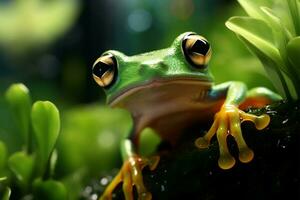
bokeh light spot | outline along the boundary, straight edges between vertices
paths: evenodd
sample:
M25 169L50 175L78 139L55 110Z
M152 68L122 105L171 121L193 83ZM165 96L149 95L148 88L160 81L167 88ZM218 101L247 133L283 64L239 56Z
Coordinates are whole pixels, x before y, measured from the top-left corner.
M114 133L110 131L103 131L103 132L99 134L98 138L98 142L99 146L100 146L105 149L109 149L110 148L115 144L116 138Z
M151 27L152 23L152 15L147 11L143 9L136 9L138 10L134 10L128 17L128 25L130 29L136 32L141 32L145 31Z
M195 8L194 2L191 0L175 0L173 1L172 2L171 7L170 9L172 14L177 18L181 20L186 20L191 17L194 12Z

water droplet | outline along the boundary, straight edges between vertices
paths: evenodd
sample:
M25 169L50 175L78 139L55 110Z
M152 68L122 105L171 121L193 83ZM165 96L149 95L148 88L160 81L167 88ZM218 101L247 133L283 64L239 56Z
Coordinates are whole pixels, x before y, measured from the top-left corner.
M270 110L271 108L270 104L269 106L268 104L265 108L266 110Z
M162 192L165 191L165 186L163 185L161 185L161 190Z
M88 186L87 186L84 191L85 193L90 194L92 191L92 187Z
M275 146L279 147L281 142L280 139L277 141L277 145Z
M282 120L282 124L286 124L289 120L288 118L283 121Z
M100 181L101 185L105 186L106 185L108 184L108 179L106 178L102 178Z
M96 194L92 194L94 195L91 195L90 199L93 200L97 200L98 199L98 195Z
M272 110L265 112L270 115L276 115L278 113L275 111L270 111Z

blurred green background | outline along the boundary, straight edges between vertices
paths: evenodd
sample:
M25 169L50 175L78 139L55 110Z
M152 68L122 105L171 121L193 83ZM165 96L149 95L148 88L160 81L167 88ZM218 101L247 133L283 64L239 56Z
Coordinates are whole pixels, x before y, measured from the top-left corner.
M254 58L232 32L227 29L224 24L229 17L235 15L243 15L242 10L235 0L94 0L0 0L0 139L7 143L10 153L18 151L21 147L17 132L3 95L9 85L16 82L22 82L28 87L34 100L49 100L56 104L61 113L62 130L58 142L58 163L56 177L64 182L76 192L70 196L75 198L82 185L91 178L120 164L120 158L118 146L120 137L130 129L130 120L127 111L113 110L105 107L105 97L103 92L94 82L91 76L91 65L105 50L116 49L128 55L132 55L166 47L181 33L188 31L194 31L206 37L211 43L213 50L213 56L210 63L210 67L217 83L232 80L240 80L246 82L250 88L256 86L265 86L274 90L258 60ZM117 120L119 126L114 126Z

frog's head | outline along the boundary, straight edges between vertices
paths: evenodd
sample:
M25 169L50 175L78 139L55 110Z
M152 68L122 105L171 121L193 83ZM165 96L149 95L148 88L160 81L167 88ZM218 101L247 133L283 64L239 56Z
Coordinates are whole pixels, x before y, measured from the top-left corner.
M176 84L186 84L188 88L189 83L199 83L210 84L212 79L207 66L211 56L211 48L209 42L203 37L192 32L188 32L178 36L169 48L164 49L141 54L133 56L127 56L120 52L116 51L107 51L100 57L96 61L93 66L93 77L98 84L103 87L107 95L107 100L109 104L114 105L122 101L123 99L134 98L133 94L150 88L153 94L153 87L157 88L165 84L176 83L172 90L174 92L180 93L180 91L176 91ZM164 93L168 92L169 88L164 88Z

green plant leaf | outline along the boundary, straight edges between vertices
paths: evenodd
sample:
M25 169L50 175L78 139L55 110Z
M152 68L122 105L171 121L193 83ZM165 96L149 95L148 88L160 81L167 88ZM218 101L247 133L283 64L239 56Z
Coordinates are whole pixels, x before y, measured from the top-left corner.
M278 50L274 45L274 40L272 32L272 30L268 25L267 23L261 20L252 18L250 17L232 17L226 22L226 26L231 30L242 37L257 48L261 52L269 59L273 60L274 63L283 71L290 76L289 71L282 61L280 54Z
M285 50L284 48L288 41L289 40L292 38L291 34L285 27L281 21L281 19L277 16L273 10L267 7L260 7L260 8L265 14L266 15L265 19L269 24L271 28L272 26L273 32L273 34L278 45L278 47Z
M283 16L281 16L278 18L271 9L266 6L274 6L275 3L269 0L238 0L239 3L249 16L256 19L259 19L266 22L271 22L270 26L273 28L274 23L272 23ZM286 29L288 35L291 36L291 33Z
M51 156L49 164L49 174L51 178L54 174L55 168L57 162L58 154L56 149L55 148Z
M299 5L297 1L298 0L287 0L288 5L290 13L294 27L295 32L296 36L300 36L300 20Z
M289 92L287 86L283 77L279 69L279 67L277 67L275 62L271 59L266 56L265 55L262 51L247 40L240 36L237 37L248 47L248 49L255 55L256 55L263 65L267 73L267 74L275 87L280 94L281 96L285 97L289 96Z
M28 185L32 177L32 175L34 168L34 160L33 156L29 155L24 152L17 152L10 156L8 160L8 165L10 169L14 174L19 182L20 182L22 187L28 187Z
M262 12L257 8L259 7L255 1L251 0L238 0L239 3L250 17L256 18L259 19L264 19Z
M18 127L21 134L26 147L30 146L29 139L29 128L30 122L29 124L30 117L31 103L31 99L30 97L28 88L24 85L20 83L16 84L14 84L10 86L6 92L5 96L13 113L16 120L17 126Z
M297 76L300 77L300 36L294 38L290 41L289 42L287 46L287 52L289 60L292 64L293 65L296 72L297 72ZM298 84L300 84L299 82Z
M10 198L11 193L11 189L8 187L7 187L4 192L4 195L3 195L1 200L9 200Z
M35 198L33 199L39 200L43 199L44 200L66 200L67 198L67 191L65 187L62 183L57 181L51 180L43 181L39 180L35 182L34 193Z
M32 120L32 124L34 131L35 138L37 146L37 152L39 163L38 162L39 168L39 173L44 173L45 168L48 163L48 161L55 145L59 134L60 126L60 119L59 112L55 105L48 101L39 101L33 104L31 116Z
M291 79L296 80L298 79L295 76L295 71L297 71L297 69L295 70L293 70L293 66L290 65L289 60L287 56L287 45L288 41L292 39L291 36L291 35L288 30L284 27L281 21L272 10L266 7L261 7L262 11L265 12L267 17L268 17L268 21L273 30L273 34L275 37L276 42L281 56L285 66L286 66L289 73Z
M143 130L140 137L140 147L139 151L141 155L146 156L154 155L152 154L157 150L157 146L160 144L161 140L161 139L157 133L153 130L149 128L147 128Z
M5 145L1 140L0 142L0 175L2 175L1 173L4 167L5 167L7 156L7 150ZM0 179L1 181L1 177Z
M43 176L43 179L48 179L53 177L55 171L56 161L57 163L58 154L56 149L54 149L47 164L46 170Z

